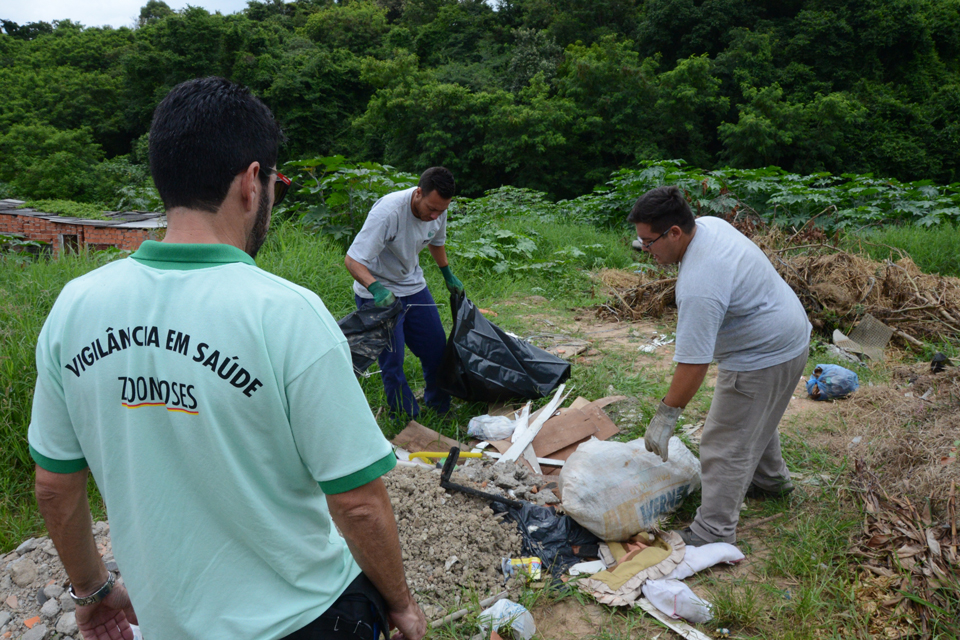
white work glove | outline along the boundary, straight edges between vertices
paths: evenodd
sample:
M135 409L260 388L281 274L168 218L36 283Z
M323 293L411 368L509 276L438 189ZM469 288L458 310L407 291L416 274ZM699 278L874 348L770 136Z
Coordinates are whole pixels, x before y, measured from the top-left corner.
M668 442L673 433L683 408L669 407L661 401L656 413L648 425L644 439L646 450L654 453L660 456L665 463L668 459Z

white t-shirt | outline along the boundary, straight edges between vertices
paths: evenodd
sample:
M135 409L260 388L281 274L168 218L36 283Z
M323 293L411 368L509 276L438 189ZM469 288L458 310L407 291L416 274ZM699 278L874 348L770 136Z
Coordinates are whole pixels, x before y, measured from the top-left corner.
M680 264L676 288L676 299L679 312L674 360L681 363L706 364L716 360L721 369L732 371L752 371L784 363L797 357L808 350L811 327L801 303L793 291L776 271L763 251L726 221L715 217L703 217L696 220L696 233L687 248Z
M414 216L410 204L414 188L388 194L374 204L363 226L347 252L348 256L367 267L373 276L396 296L409 296L417 293L427 286L419 261L419 253L428 245L443 246L445 241L447 212L443 212L435 221L422 221ZM373 297L365 287L354 281L354 292L363 299Z
M151 640L226 638L234 640L275 640L303 627L323 613L361 571L329 516L325 494L347 491L372 481L395 465L395 456L379 429L353 373L347 341L316 294L257 268L251 258L234 246L146 243L129 259L119 260L70 282L61 292L40 334L37 349L38 378L28 436L31 454L39 466L56 473L71 473L89 466L107 505L114 552L145 636Z

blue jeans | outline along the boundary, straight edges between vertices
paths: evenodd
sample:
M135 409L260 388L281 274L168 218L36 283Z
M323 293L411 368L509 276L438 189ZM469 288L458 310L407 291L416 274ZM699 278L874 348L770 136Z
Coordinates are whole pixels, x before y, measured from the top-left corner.
M420 360L425 380L424 405L444 414L450 409L450 396L438 388L437 376L443 357L446 338L436 305L427 287L417 293L409 296L397 296L404 309L393 334L393 349L385 350L378 359L387 400L393 415L405 414L413 418L419 416L420 408L408 384L403 370L405 346ZM372 299L365 299L355 295L357 307L373 303Z

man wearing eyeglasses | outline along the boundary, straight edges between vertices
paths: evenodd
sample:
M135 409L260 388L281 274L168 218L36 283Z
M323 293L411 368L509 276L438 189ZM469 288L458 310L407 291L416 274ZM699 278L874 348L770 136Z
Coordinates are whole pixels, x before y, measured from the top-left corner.
M381 476L395 466L395 456L379 429L353 373L348 345L335 321L315 293L259 269L253 260L268 231L271 209L289 184L275 170L281 132L268 108L245 88L218 77L180 83L157 106L150 134L151 173L166 209L168 225L163 242L145 242L129 259L118 260L66 284L44 325L36 346L38 375L28 439L36 467L36 499L70 580L78 627L86 640L132 640L131 623L139 623L147 639L228 638L235 640L378 638L393 624L398 638L420 639L427 625L405 582L397 527ZM90 470L109 512L113 551L124 582L106 568L93 539L86 489Z
M772 266L763 251L726 221L711 216L695 219L684 197L675 186L654 188L637 200L627 220L635 225L642 249L651 254L659 264L679 264L676 291L678 314L675 357L676 367L669 389L646 431L645 447L668 461L668 444L682 410L697 392L712 361L718 362L718 378L700 444L702 472L702 501L692 525L679 533L688 545L698 546L712 542L735 542L740 506L744 497L775 498L787 496L794 488L781 454L778 425L806 364L811 327L800 300Z
M442 273L446 286L451 293L464 293L463 285L450 269L445 248L447 209L455 193L455 181L451 172L443 167L431 167L421 175L418 186L386 195L375 203L345 258L345 266L355 280L354 290L357 307L369 304L389 306L399 299L404 309L394 331L392 346L377 358L391 415L415 417L419 415L420 407L409 386L403 370L405 345L420 359L425 383L423 403L440 414L448 413L450 406L450 396L439 388L437 378L445 346L445 335L436 306L419 263L419 253L426 247Z

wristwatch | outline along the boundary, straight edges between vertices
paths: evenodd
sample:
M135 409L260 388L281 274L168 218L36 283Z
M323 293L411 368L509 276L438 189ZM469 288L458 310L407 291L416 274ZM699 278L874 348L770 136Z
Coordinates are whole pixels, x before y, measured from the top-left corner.
M112 590L115 584L116 580L114 573L108 571L108 580L99 589L92 594L84 597L79 597L75 594L72 584L67 591L74 603L78 606L85 606L97 603L103 600Z

